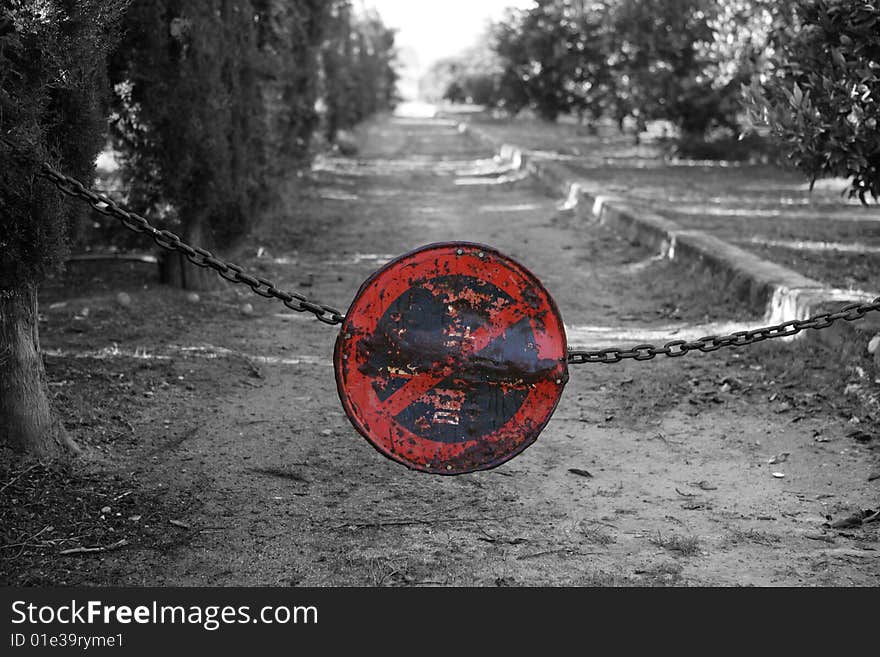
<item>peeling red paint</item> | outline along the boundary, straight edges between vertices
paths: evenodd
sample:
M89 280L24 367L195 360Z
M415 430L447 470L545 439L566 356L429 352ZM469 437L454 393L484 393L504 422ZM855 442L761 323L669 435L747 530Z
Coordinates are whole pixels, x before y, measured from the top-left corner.
M554 301L530 271L490 247L468 243L432 244L399 257L372 275L361 287L345 318L333 354L339 396L354 427L383 454L414 469L437 474L458 474L495 467L513 457L534 442L552 414L568 379L564 326Z

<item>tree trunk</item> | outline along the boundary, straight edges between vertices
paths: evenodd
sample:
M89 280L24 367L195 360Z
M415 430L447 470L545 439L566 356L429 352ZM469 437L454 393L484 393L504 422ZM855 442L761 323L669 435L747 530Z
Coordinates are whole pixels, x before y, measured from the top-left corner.
M68 436L61 423L52 413L47 393L48 389L44 366L40 353L37 316L37 294L35 285L28 285L16 290L0 290L0 444L21 452L29 452L41 458L66 459L80 451Z
M634 129L634 144L637 146L641 144L641 134L646 131L647 127L645 120L640 117L636 118L636 125Z
M183 255L175 251L162 250L158 256L159 277L162 284L189 290L200 291L217 290L221 285L221 280L217 273L210 268L204 268L195 266ZM183 239L191 245L212 250L203 228L203 217L196 217L186 229Z

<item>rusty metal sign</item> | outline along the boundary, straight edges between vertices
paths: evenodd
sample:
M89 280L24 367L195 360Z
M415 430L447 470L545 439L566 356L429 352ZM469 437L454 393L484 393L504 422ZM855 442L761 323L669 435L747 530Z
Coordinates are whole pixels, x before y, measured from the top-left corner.
M334 365L339 397L353 426L384 455L413 469L436 474L458 474L495 467L512 458L534 442L554 411L568 377L566 340L562 319L550 295L527 269L490 247L469 243L444 243L425 246L395 259L373 274L360 288L346 316L334 349Z

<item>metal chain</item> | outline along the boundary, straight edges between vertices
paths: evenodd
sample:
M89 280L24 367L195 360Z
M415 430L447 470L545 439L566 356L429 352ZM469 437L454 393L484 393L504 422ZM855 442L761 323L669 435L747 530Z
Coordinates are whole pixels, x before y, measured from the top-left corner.
M668 342L661 347L649 344L642 344L628 349L610 348L595 350L569 350L568 363L573 364L600 363L605 364L617 363L625 359L643 361L652 359L659 355L674 357L680 357L691 351L711 352L726 347L739 347L774 338L793 336L805 329L822 329L830 326L839 320L853 321L863 318L868 312L880 311L880 296L871 302L850 304L837 311L821 313L803 320L792 320L779 324L746 331L739 331L723 336L706 336L693 341L677 340Z
M125 227L134 232L147 234L160 248L181 253L193 264L202 268L211 268L227 281L248 286L256 294L265 298L275 298L283 302L286 307L297 312L312 312L319 321L331 325L341 324L344 320L344 314L335 308L315 302L302 294L280 290L269 280L246 273L243 267L222 259L205 249L187 244L172 232L155 228L143 217L120 206L110 198L87 188L79 181L58 171L45 162L39 163L41 176L53 183L64 194L84 200L96 211L119 220ZM21 155L21 150L0 134L0 141Z
M211 268L228 281L249 286L254 293L262 297L279 299L286 307L298 312L312 312L320 322L332 325L341 324L345 318L339 310L310 300L302 294L278 290L271 281L250 275L240 266L217 257L207 250L187 244L171 231L155 229L144 217L123 208L107 196L88 189L79 181L58 171L46 163L40 163L40 175L52 182L63 193L84 200L97 212L118 219L128 230L149 235L158 246L164 249L181 253L195 266ZM827 328L839 320L852 321L862 319L867 313L880 310L880 296L871 302L850 304L837 311L821 313L803 320L792 320L779 324L746 331L739 331L723 336L706 336L693 341L676 340L665 343L662 347L650 344L641 344L627 349L615 347L596 350L569 350L567 361L571 364L586 364L591 363L612 364L628 359L639 361L651 360L657 356L679 357L696 350L706 353L727 347L741 347L774 338L794 336L803 330ZM0 141L20 154L21 150L0 134Z

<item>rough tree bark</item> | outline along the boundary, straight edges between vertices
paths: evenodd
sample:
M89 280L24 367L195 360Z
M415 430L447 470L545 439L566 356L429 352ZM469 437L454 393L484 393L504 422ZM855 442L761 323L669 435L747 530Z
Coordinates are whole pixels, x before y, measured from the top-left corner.
M0 410L0 445L6 445L17 451L28 452L45 459L64 459L80 451L67 434L59 420L53 415L47 395L46 375L39 347L36 286L28 285L12 291L0 290Z

